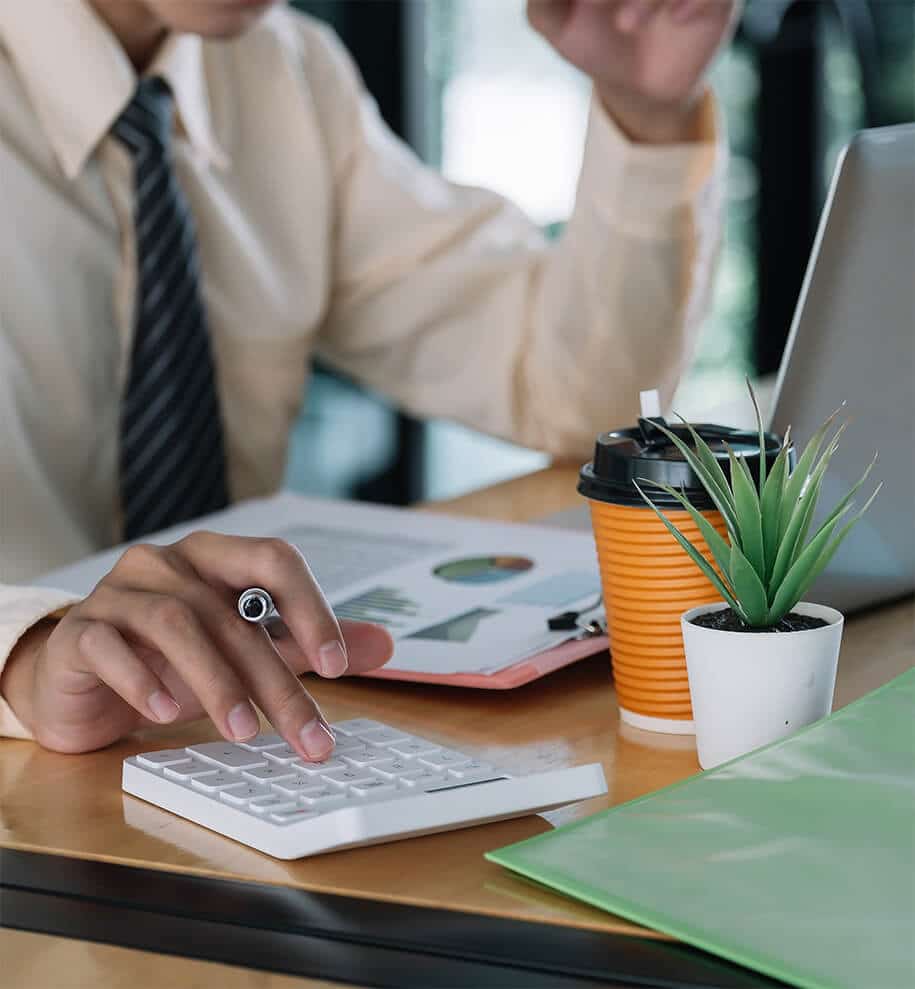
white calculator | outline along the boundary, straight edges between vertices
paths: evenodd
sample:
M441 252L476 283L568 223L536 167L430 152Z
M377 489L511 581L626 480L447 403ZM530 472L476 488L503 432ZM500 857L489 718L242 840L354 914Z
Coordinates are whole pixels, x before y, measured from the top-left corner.
M606 793L607 785L599 763L513 778L493 765L385 724L366 719L355 719L331 725L338 741L330 759L322 763L307 763L276 734L261 734L242 744L219 741L136 755L123 761L123 791L277 858L293 859L335 850L394 840L529 814Z

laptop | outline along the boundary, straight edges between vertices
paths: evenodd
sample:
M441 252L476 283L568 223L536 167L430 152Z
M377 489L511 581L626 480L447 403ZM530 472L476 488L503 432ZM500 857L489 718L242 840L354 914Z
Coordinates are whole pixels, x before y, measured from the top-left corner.
M790 425L799 449L838 405L845 401L849 426L825 478L820 501L823 516L862 474L877 450L880 456L871 478L884 481L882 491L806 597L848 613L915 592L915 124L861 131L840 156L824 208L775 387L770 424L780 434Z

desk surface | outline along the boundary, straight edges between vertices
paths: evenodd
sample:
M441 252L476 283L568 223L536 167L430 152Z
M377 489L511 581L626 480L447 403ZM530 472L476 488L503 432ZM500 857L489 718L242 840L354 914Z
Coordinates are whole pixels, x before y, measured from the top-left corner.
M28 742L4 741L0 747L0 847L222 879L240 880L378 902L439 909L664 940L622 920L525 883L482 859L485 851L646 793L698 771L693 739L642 732L620 724L606 653L582 662L515 691L500 693L354 679L334 682L311 679L309 685L330 721L363 715L390 722L522 773L600 761L608 778L609 795L549 814L444 834L293 862L276 861L123 794L119 787L121 763L126 756L146 749L176 747L217 735L203 722L180 730L154 730L91 755L67 756L47 752ZM915 608L911 600L848 621L845 633L836 692L837 708L908 669L915 660ZM576 506L575 469L555 467L429 509L473 516L524 521Z

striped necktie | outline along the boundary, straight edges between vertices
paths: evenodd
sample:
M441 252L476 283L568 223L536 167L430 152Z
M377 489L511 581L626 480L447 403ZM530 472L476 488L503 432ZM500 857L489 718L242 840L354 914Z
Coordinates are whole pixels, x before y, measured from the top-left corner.
M121 418L120 480L125 539L138 539L148 533L226 507L228 500L222 428L212 352L202 297L195 231L189 207L175 177L171 149L173 102L169 87L160 78L141 79L135 95L114 125L112 133L128 148L134 163L137 282L134 337L128 383L123 400Z

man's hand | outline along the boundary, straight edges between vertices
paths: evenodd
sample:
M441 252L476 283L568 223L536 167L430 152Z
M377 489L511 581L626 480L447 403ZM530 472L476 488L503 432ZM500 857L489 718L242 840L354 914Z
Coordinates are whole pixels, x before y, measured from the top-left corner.
M333 748L333 734L296 676L310 669L329 677L376 668L389 660L393 647L389 634L377 626L343 622L342 631L304 560L292 546L279 540L244 538L198 532L168 547L137 545L129 548L91 594L56 623L42 623L30 630L10 656L3 677L3 696L41 744L57 751L80 752L103 747L137 727L191 720L208 714L225 738L239 741L258 732L258 719L250 701L256 702L276 729L304 759L323 760ZM236 612L237 593L249 586L268 587L291 634L273 642L262 628L244 621Z
M741 0L528 0L529 23L566 59L593 79L596 92L606 109L632 140L649 143L665 143L694 140L700 136L699 110L705 75L716 52L731 37Z

